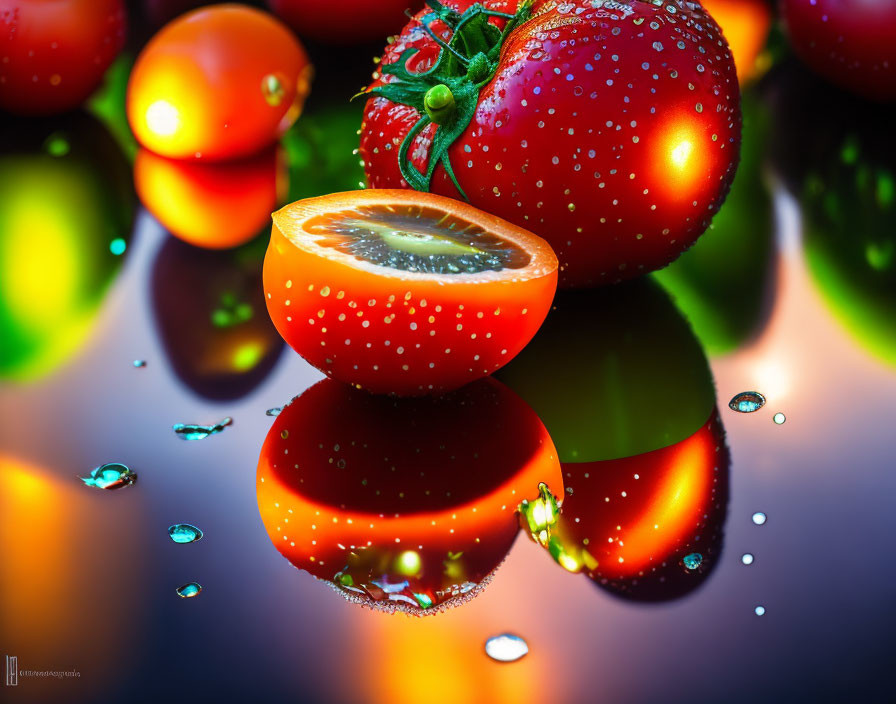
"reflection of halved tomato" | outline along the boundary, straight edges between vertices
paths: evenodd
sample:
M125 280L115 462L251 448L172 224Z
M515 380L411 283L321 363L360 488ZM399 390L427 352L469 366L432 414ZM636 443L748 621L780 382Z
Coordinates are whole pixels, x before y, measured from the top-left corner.
M648 600L675 598L695 588L710 571L720 550L722 527L727 508L728 453L718 412L714 411L707 423L691 436L671 446L636 456L606 461L562 464L567 493L557 525L552 528L548 549L560 565L573 572L583 571L600 584L628 597Z
M478 592L507 554L519 530L517 507L524 499L539 499L541 483L562 494L559 464L551 439L537 415L512 391L492 379L484 379L443 398L397 399L367 394L330 380L323 380L284 407L268 435L260 455L256 487L260 514L274 546L294 565L335 586L348 598L386 610L400 609L418 613L446 604L456 604Z
M126 29L126 17L123 0L55 0L51 2L28 0L0 0L0 109L19 114L31 115L60 113L75 108L97 87L104 73L124 44Z
M265 313L261 295L260 266L265 243L260 239L228 252L201 250L170 237L157 255L152 272L152 299L158 334L170 363L178 377L188 386L203 397L219 400L229 400L242 397L256 387L272 370L283 348L283 343Z
M275 213L273 231L264 266L264 285L269 313L284 339L309 362L333 378L373 391L406 395L449 390L492 372L512 359L533 336L548 312L557 284L557 259L548 244L533 234L454 199L404 190L370 190L337 194L299 201Z
M275 141L286 131L299 115L309 88L311 68L305 51L288 29L273 17L261 11L236 5L222 5L193 11L168 24L146 46L138 58L130 78L127 109L129 121L137 139L146 147L162 155L177 158L229 159L252 154Z
M279 149L272 147L256 157L236 162L206 164L165 158L143 149L138 152L134 167L134 179L138 194L146 207L169 232L194 245L215 249L234 247L244 243L260 232L285 194L287 183L286 164Z

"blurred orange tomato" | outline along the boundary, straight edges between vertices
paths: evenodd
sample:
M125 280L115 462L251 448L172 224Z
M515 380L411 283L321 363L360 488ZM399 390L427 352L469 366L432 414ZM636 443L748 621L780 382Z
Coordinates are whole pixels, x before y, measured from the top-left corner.
M742 85L747 83L759 73L757 61L764 46L771 26L772 12L766 0L701 0L701 4L720 26L732 52L739 80Z
M104 73L124 44L126 29L126 17L123 0L0 0L0 109L19 114L32 115L61 113L76 107L97 87Z
M157 153L172 158L232 159L252 154L275 141L292 125L300 113L310 87L311 69L305 49L284 25L263 11L237 5L227 4L202 8L182 16L166 26L148 43L135 64L128 87L127 110L130 125L140 144Z
M211 249L231 248L247 242L265 226L270 226L270 215L284 199L287 191L288 179L285 160L280 147L271 147L259 155L246 160L217 164L198 163L165 158L144 149L139 150L134 165L134 179L138 195L145 206L167 230L188 243Z

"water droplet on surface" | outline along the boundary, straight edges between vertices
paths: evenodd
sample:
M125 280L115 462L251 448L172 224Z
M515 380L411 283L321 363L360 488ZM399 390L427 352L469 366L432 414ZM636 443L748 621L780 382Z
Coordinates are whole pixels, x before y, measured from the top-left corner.
M232 418L226 417L218 423L214 425L206 426L194 424L183 424L179 423L172 426L175 433L183 440L200 440L212 435L222 432L224 428L232 424Z
M746 553L742 555L741 561L745 565L751 565L754 561L754 556L750 553Z
M136 368L143 368L147 366L147 362L145 360L139 359L135 359L133 362L133 366Z
M730 401L728 405L732 410L743 413L751 413L757 411L765 405L766 401L765 397L757 391L745 391L735 395Z
M780 425L784 424L786 420L785 414L781 412L777 412L773 417L774 424Z
M190 524L183 523L173 525L168 528L168 533L172 541L179 544L185 544L195 542L201 539L204 535L201 529Z
M767 517L765 513L761 512L757 512L752 515L752 520L754 524L758 525L762 525L766 523Z
M524 639L515 635L506 633L489 638L485 644L485 652L492 659L499 662L513 662L518 660L525 656L529 651L528 645Z
M107 463L96 468L86 477L79 477L86 485L101 489L106 489L110 490L117 489L133 484L137 478L137 474L125 465L118 463Z
M693 571L698 569L703 563L703 555L695 552L687 555L682 559L682 563L688 571Z
M281 104L285 96L286 92L285 87L279 77L273 74L267 74L262 80L261 90L266 102L270 105L275 107Z
M558 502L546 484L542 482L538 485L539 498L532 501L525 499L518 506L519 519L522 527L534 541L546 546L550 538L551 529L557 522L559 515L559 507Z
M116 256L119 256L125 252L127 248L127 243L124 239L119 237L114 239L110 242L109 249L112 254Z
M196 582L190 582L181 586L176 589L177 594L182 598L192 598L199 595L202 590L202 586Z
M754 612L757 616L763 616L766 612L765 606L759 605L755 607Z
M274 417L278 416L281 412L282 411L282 407L275 407L267 409L266 414L268 416Z

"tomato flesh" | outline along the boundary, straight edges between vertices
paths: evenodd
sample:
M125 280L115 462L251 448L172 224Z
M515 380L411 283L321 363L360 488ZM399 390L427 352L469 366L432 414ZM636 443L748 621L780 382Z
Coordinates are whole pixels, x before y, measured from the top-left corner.
M547 243L532 234L452 199L400 190L352 192L299 201L275 213L271 241L265 261L264 282L269 313L281 335L307 361L333 378L379 393L414 395L450 390L488 374L506 363L529 342L547 314L557 285L557 260Z
M350 599L386 610L402 609L420 614L456 604L477 593L506 556L521 526L515 511L522 500L538 498L541 483L562 496L560 468L551 438L535 413L511 390L491 378L471 384L445 398L397 399L367 394L330 380L321 381L283 408L267 436L259 460L256 486L259 512L274 545L292 564L331 584Z

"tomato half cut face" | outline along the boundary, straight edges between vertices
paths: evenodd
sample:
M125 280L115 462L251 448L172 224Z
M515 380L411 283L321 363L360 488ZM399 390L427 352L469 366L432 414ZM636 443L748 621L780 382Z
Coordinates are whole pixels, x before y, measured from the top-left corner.
M466 204L436 195L396 190L372 190L334 194L293 203L274 214L274 226L264 268L264 286L269 313L281 335L306 360L331 377L377 393L416 395L450 390L495 371L509 361L530 341L548 313L557 285L557 258L547 243L535 235Z

